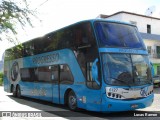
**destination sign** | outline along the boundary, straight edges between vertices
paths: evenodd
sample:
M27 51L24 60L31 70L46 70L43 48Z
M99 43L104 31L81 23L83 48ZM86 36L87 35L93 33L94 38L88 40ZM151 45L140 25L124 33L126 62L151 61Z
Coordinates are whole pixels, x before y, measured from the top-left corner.
M132 49L118 48L99 48L99 52L103 52L112 53L124 53L137 54L143 54L147 55L148 54L146 50L142 50Z
M138 53L138 50L130 49L119 49L119 52L122 53Z

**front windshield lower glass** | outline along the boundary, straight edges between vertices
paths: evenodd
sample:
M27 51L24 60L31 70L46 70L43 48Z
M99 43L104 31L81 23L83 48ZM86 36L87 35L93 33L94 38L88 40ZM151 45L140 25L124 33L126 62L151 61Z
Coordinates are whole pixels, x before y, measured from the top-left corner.
M113 85L126 86L143 85L150 83L151 83L151 67L149 63L148 57L144 55L140 55L122 54L111 54L107 53L102 55L103 61L103 67L104 77L107 84Z
M100 47L125 47L134 48L145 49L145 47L143 41L138 32L136 27L131 25L122 24L109 22L96 22L95 25L95 27L99 43Z

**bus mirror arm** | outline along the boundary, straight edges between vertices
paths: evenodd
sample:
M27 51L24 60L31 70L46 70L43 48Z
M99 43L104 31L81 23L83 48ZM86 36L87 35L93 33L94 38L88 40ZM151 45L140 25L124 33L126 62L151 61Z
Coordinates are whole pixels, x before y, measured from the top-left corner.
M92 73L92 77L95 82L99 85L100 85L100 83L98 79L98 68L97 64L98 62L98 58L96 58L92 65L92 69L91 67Z

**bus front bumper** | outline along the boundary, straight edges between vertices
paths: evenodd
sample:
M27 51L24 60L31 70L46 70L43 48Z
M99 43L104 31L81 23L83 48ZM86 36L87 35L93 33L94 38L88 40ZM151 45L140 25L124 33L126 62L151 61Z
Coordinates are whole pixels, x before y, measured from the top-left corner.
M119 100L107 98L105 94L104 95L103 99L104 98L102 101L102 112L113 112L124 111L128 111L138 109L145 108L149 106L153 103L154 95L152 94L149 96L145 98L134 100Z

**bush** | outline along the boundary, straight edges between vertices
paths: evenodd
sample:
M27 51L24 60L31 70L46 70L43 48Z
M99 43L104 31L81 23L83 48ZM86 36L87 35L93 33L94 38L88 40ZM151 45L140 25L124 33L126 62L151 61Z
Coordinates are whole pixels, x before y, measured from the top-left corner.
M3 81L3 73L0 73L0 87L2 85Z
M0 86L2 86L2 82L3 84L2 78L0 78Z
M0 74L0 78L3 78L3 73L1 72Z

